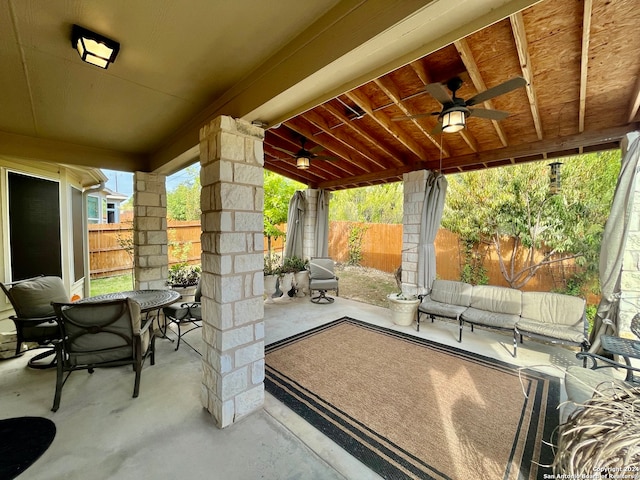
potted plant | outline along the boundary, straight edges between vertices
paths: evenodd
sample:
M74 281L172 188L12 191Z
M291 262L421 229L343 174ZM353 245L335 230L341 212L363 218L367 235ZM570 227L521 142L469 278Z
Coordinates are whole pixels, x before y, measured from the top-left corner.
M278 263L278 257L274 254L268 254L264 256L264 265L263 269L264 277L264 299L265 303L273 303L273 295L275 295L278 278L280 274L280 267Z
M309 293L309 276L308 265L309 261L296 256L292 256L284 259L283 266L283 271L289 273L293 273L293 287L295 288L296 296L301 297Z
M192 295L195 293L196 287L201 276L201 267L198 265L190 265L186 263L182 263L176 264L170 267L167 283L171 288L180 292L183 297Z
M173 287L187 287L196 286L201 276L201 267L197 265L190 265L186 263L180 263L170 267L167 283Z

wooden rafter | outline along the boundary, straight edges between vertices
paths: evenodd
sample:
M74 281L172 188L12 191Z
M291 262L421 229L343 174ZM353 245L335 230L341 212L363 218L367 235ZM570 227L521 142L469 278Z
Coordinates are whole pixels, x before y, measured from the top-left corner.
M382 77L375 80L376 84L395 105L402 111L405 116L409 117L424 113L424 112L411 109L403 103L397 86L387 77ZM445 148L440 146L437 139L426 129L425 129L417 118L409 119L422 133L445 157L449 156L449 152Z
M486 90L487 88L481 75L468 43L464 38L453 43L454 44L462 60L477 91L480 92ZM497 134L503 146L507 146L508 144L507 138L503 128L497 120L491 120ZM493 103L490 99L484 102L485 109L494 109ZM474 151L478 151L477 145L474 147L470 145Z
M481 164L488 164L507 159L548 155L551 158L555 157L554 153L575 150L581 147L595 146L619 142L625 134L635 130L639 125L632 124L621 127L616 127L604 130L577 134L560 138L555 138L531 143L512 146L455 157L447 159L447 167L466 166Z
M584 0L582 37L581 60L580 83L579 114L579 132L583 132L585 127L586 103L586 97L588 74L589 46L590 42L591 19L592 13L592 0Z
M543 138L542 122L533 81L533 74L524 24L522 13L519 12L510 16L510 20L523 77L527 82L526 90L528 97L536 133L539 140Z
M634 121L640 107L640 76L639 74L636 82L634 90L632 95L630 104L630 108L627 121L630 122Z
M343 112L337 108L331 103L331 102L327 102L320 107L333 114L338 120L343 121L343 125L352 131L356 137L360 137L374 145L376 149L382 151L393 164L400 166L404 164L400 158L398 158L398 153L387 147L387 145L377 139L367 131L359 126L358 122L352 120Z
M384 112L379 111L375 111L369 99L363 94L357 90L354 90L346 93L346 96L355 103L383 128L387 132L391 135L406 148L417 156L420 160L424 161L429 158L429 154L423 146L414 139L398 125L391 121Z
M310 111L305 115L305 119L312 123L318 128L338 141L343 148L339 152L335 147L331 147L330 151L339 156L351 159L355 157L359 158L365 168L379 167L386 168L384 160L377 157L372 152L356 139L343 132L338 129L332 129L323 117L314 111Z

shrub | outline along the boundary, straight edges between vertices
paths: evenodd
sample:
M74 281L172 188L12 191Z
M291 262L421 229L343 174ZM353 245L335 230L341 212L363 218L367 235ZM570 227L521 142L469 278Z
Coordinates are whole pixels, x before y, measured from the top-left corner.
M197 284L201 275L201 267L196 265L189 265L185 263L180 263L170 267L168 279L167 283L174 286L192 286Z

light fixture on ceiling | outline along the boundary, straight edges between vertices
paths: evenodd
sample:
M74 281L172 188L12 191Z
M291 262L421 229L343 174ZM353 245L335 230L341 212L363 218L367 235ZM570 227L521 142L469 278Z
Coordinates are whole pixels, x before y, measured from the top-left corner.
M310 159L309 157L301 156L302 157L297 157L296 161L296 165L298 169L304 170L309 169L310 165Z
M453 133L457 132L461 130L465 127L466 113L463 109L453 109L446 112L442 115L442 128L443 132L448 133Z
M550 181L549 192L553 195L560 193L561 187L561 179L560 166L563 164L559 162L554 162L548 165L551 169L550 174Z
M114 62L120 48L120 44L108 38L74 24L72 28L72 45L78 52L82 60L86 62L102 68L107 69L110 63Z

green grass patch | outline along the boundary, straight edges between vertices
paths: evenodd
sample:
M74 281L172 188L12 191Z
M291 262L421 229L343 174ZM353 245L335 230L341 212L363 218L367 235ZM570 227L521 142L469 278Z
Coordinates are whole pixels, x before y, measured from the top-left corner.
M90 295L92 296L123 291L128 291L133 289L132 274L127 274L111 277L92 279L90 282Z

